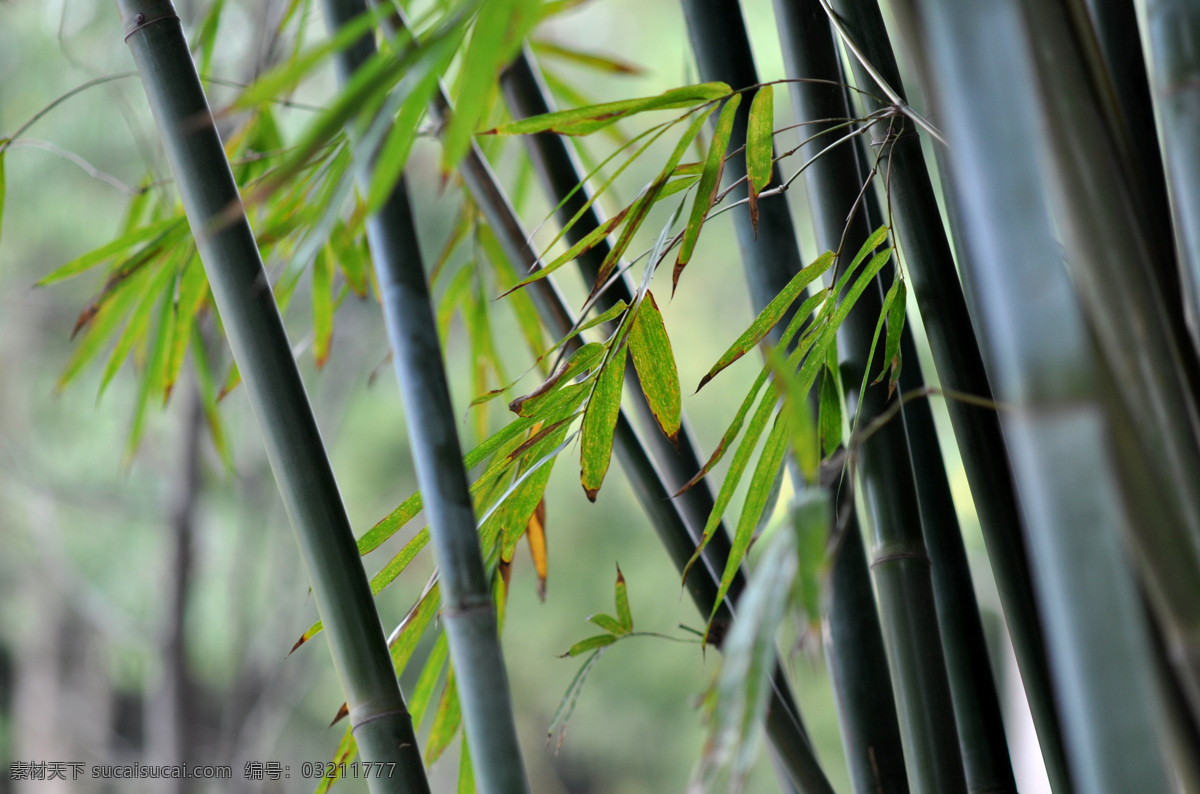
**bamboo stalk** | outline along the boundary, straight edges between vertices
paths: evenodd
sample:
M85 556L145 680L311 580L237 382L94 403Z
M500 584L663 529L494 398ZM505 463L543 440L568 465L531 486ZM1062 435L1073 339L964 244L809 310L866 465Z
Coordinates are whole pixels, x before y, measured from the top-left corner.
M282 496L294 529L326 630L335 667L342 684L354 734L364 760L396 764L393 778L370 779L371 791L429 792L411 721L403 700L355 541L238 192L175 10L169 0L117 0L127 39L144 86L235 357L244 380Z
M1069 281L1061 266L1041 182L1044 169L1029 144L1036 139L1035 111L1027 87L1034 84L1013 6L974 0L955 4L921 3L922 43L930 60L940 121L953 143L949 151L963 216L973 233L964 241L972 253L965 260L980 299L980 327L990 348L998 395L1006 403L1005 422L1016 477L1026 507L1037 588L1072 775L1081 792L1166 792L1168 784L1160 752L1151 655L1134 582L1121 548L1120 530L1127 520L1112 467L1105 416L1098 403L1093 351Z
M1184 301L1194 345L1200 345L1200 156L1194 144L1200 133L1200 89L1195 77L1200 71L1200 52L1187 42L1200 28L1200 13L1195 4L1178 0L1146 0L1145 13L1151 60L1154 102L1162 133L1163 156L1165 160L1182 281L1185 288Z
M903 408L925 540L931 560L933 584L968 791L1012 792L1016 789L997 695L965 551L928 402L920 400ZM849 117L851 105L845 88L835 85L844 79L829 22L818 0L775 3L789 77L825 80L831 83L792 82L793 104L808 137L832 126L810 124L820 119ZM806 176L819 248L837 248L844 237L846 250L856 251L881 218L874 192L865 193L863 211L853 212L865 170L859 160L860 147L849 144L827 152L807 169ZM923 389L924 382L910 328L906 325L902 333L900 393ZM825 147L826 141L813 141L804 156L808 159Z
M1049 676L1044 637L1033 594L1030 569L1011 470L1003 453L1006 447L996 411L956 400L946 404L972 493L1050 779L1056 792L1070 791ZM884 152L879 168L888 176L898 244L927 335L941 384L950 389L988 399L991 391L917 135L902 127L898 136ZM861 51L902 99L905 90L876 1L831 0L830 5ZM878 93L877 85L856 60L852 59L855 78L861 88ZM867 111L879 110L881 105L868 97L862 98Z
M1135 207L1135 199L1122 178L1112 139L1086 78L1082 57L1061 3L1023 3L1025 25L1040 90L1039 141L1047 155L1053 205L1064 232L1068 263L1078 285L1082 305L1111 377L1114 415L1128 416L1136 446L1118 459L1125 479L1144 479L1152 471L1150 489L1128 492L1131 507L1139 519L1129 529L1146 572L1147 586L1194 713L1200 714L1200 491L1194 485L1200 478L1200 417L1181 352L1171 329L1150 261L1152 249ZM1144 521L1151 514L1161 520Z
M401 393L412 452L441 574L443 607L442 614L477 785L484 794L521 794L529 790L520 750L493 600L478 536L473 504L457 434L457 422L446 379L436 321L409 203L406 180L401 176L381 209L366 219L367 232ZM369 34L336 55L340 83L345 85L376 50L374 38ZM364 0L325 0L324 6L330 30L337 30L368 11ZM359 186L365 193L370 186L377 151L356 163Z

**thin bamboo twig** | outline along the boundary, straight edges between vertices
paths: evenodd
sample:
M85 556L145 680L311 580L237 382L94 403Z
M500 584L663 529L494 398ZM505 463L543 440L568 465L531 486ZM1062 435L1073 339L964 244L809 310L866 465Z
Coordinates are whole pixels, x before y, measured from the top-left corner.
M1021 518L1010 468L1002 451L1007 449L996 412L954 400L947 407L972 492L1050 779L1055 791L1069 791L1070 784L1063 755L1042 630L1035 603ZM941 382L949 389L991 398L990 387L917 135L903 129L882 155L881 168L889 174L889 214L893 214L898 247L924 325ZM877 3L834 0L829 4L865 55L903 98L905 90ZM853 64L857 82L870 86L870 76ZM863 98L868 110L878 109L867 96Z
M1060 260L1041 181L1045 169L1029 143L1037 138L1035 108L1027 87L1035 83L1014 6L972 0L954 4L921 3L919 18L941 120L954 143L949 155L962 214L972 232L965 242L971 253L965 260L980 299L980 329L988 343L998 395L1010 408L1003 414L1014 470L1027 510L1030 545L1057 698L1061 709L1064 744L1078 790L1090 792L1161 792L1170 790L1161 752L1149 640L1120 535L1127 518L1112 464L1107 423L1096 394L1102 393L1088 332Z
M126 35L145 88L224 325L241 372L311 581L360 751L364 760L395 763L395 777L369 780L372 792L429 792L410 717L403 700L355 541L239 195L177 15L169 0L117 0Z
M494 604L476 526L474 509L457 434L457 422L447 384L436 321L409 203L406 180L401 176L381 209L365 221L403 402L411 447L441 575L444 624L477 785L484 794L522 794L529 791L518 739ZM373 35L368 34L336 55L340 83L345 85L376 51ZM367 12L365 0L325 0L324 6L330 30L336 30ZM378 151L356 164L360 189L368 191Z

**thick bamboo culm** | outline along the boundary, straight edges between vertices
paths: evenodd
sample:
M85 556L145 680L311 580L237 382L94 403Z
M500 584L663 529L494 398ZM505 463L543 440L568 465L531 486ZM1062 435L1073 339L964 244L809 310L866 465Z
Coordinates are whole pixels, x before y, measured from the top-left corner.
M913 17L931 65L927 95L935 98L939 119L952 144L948 151L959 211L971 233L963 268L979 300L979 329L990 350L997 395L1005 404L1004 423L1015 474L1026 510L1039 605L1045 624L1054 691L1061 713L1062 740L1077 792L1164 792L1170 790L1157 726L1161 724L1144 615L1120 537L1127 518L1112 462L1108 422L1096 395L1103 392L1090 337L1062 262L1043 182L1046 170L1037 150L1038 108L1029 87L1035 83L1017 9L1011 5L966 0L957 4L919 3Z
M293 525L349 709L349 718L363 760L396 763L394 777L369 780L372 792L429 792L422 761L358 550L253 235L178 18L169 0L118 0L127 41L133 53L225 329L258 422L283 501Z
M441 576L443 609L440 618L445 627L475 779L482 794L524 794L530 790L523 765L493 600L476 526L474 508L457 433L457 419L448 388L435 317L408 198L406 180L401 176L381 209L366 219L367 233L404 406L409 438ZM373 37L369 34L336 55L340 82L344 85L377 50ZM368 11L364 0L324 0L329 28L336 30ZM376 152L356 164L359 184L365 192L370 185Z

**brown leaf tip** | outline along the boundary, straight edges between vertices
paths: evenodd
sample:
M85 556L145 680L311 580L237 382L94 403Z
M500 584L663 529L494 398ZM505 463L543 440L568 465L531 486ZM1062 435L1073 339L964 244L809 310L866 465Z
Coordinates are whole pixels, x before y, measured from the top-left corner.
M349 712L348 707L344 702L340 707L337 713L331 722L328 727L332 727L347 716Z
M590 502L595 502L596 500L599 488L591 488L584 486L585 493Z
M302 645L307 642L307 636L301 636L295 643L289 651L289 655L292 653Z

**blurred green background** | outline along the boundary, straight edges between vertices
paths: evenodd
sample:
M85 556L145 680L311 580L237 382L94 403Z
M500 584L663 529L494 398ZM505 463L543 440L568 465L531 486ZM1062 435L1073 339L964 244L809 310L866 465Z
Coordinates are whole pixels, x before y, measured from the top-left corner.
M71 329L102 278L94 273L46 289L31 286L58 264L112 239L129 196L123 192L149 169L166 176L139 82L127 77L83 91L41 119L5 157L7 184L0 249L0 761L155 762L163 730L164 647L173 622L169 596L176 571L172 526L185 486L193 383L182 381L165 411L154 408L145 440L129 466L121 463L137 384L129 364L97 402L101 366L93 364L61 393L54 384L72 350ZM586 616L611 609L616 563L624 570L638 629L688 637L678 626L702 624L616 466L596 505L589 505L577 481L576 452L569 449L555 470L546 499L550 564L547 602L540 604L527 551L517 551L504 639L523 745L535 792L632 794L683 790L703 739L698 700L719 659L691 644L636 637L611 647L592 673L559 753L546 739L547 727L580 662L556 657L589 632ZM317 616L245 397L236 390L221 404L234 451L235 473L225 471L206 436L201 438L199 483L189 508L194 536L184 627L191 677L192 763L231 764L234 780L193 790L310 792L316 781L300 780L301 764L329 759L345 726L327 727L342 700L322 637L288 656L292 644ZM415 489L400 405L377 304L350 299L338 310L331 361L318 373L310 351L311 323L304 288L285 317L356 533L369 528ZM0 4L0 135L9 135L41 108L82 82L133 69L113 4L88 0L19 0ZM672 303L660 298L685 388L685 405L704 454L714 448L757 364L744 361L697 396L686 394L751 317L727 216L707 224L700 249ZM691 79L685 27L678 7L667 0L594 0L542 26L541 38L620 57L645 69L639 76L602 77L564 65L557 72L598 101L658 92ZM814 637L786 653L806 721L836 789L848 789L828 682ZM261 35L286 4L275 0L229 2L214 61L213 75L245 83L272 57ZM408 170L427 263L437 256L454 222L458 189L440 190L435 143L419 141ZM393 627L418 596L433 563L429 551L378 599L385 628ZM782 74L769 0L744 3L764 80ZM464 445L475 441L466 410L471 394L464 333L456 325L447 341L454 397L462 409ZM984 560L965 483L953 456L950 469L975 562ZM164 791L166 783L86 780L60 786L73 791ZM290 767L290 780L242 781L246 761L275 761ZM628 198L653 175L654 153L616 182L616 195ZM434 791L452 790L457 769L456 746L433 768ZM372 574L423 524L419 519L365 562ZM297 99L320 104L333 92L327 69L298 92ZM790 193L807 256L813 256L802 189ZM753 793L779 790L765 757L748 784ZM551 210L532 192L521 214L536 227ZM176 2L188 31L209 3ZM511 186L516 142L494 160ZM429 645L425 642L401 683L410 690ZM559 281L577 306L584 292L570 273ZM995 610L990 580L982 573L981 604ZM508 371L529 367L514 340ZM232 98L234 89L213 87L214 107ZM302 109L281 116L294 129L305 120ZM785 92L779 92L778 120L789 118ZM494 403L489 420L499 427L504 408ZM345 781L338 790L366 790L362 782ZM0 790L22 790L19 783L0 781Z

